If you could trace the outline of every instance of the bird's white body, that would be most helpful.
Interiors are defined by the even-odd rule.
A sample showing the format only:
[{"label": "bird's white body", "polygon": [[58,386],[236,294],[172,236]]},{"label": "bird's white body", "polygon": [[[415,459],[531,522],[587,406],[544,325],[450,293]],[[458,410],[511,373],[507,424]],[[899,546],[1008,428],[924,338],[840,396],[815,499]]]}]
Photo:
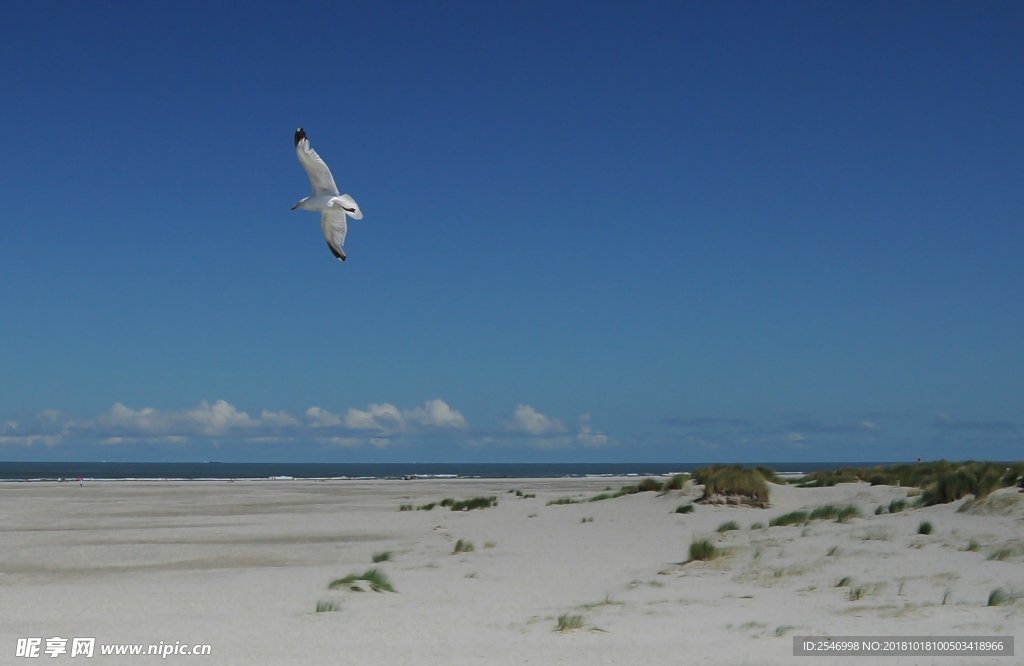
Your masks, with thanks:
[{"label": "bird's white body", "polygon": [[329,169],[325,163],[311,147],[303,129],[299,127],[295,133],[295,147],[299,161],[309,176],[312,188],[311,196],[303,198],[293,206],[292,210],[298,209],[321,212],[321,227],[326,241],[333,255],[343,262],[347,258],[343,248],[347,230],[347,216],[357,220],[362,218],[362,212],[355,200],[348,194],[340,194]]}]

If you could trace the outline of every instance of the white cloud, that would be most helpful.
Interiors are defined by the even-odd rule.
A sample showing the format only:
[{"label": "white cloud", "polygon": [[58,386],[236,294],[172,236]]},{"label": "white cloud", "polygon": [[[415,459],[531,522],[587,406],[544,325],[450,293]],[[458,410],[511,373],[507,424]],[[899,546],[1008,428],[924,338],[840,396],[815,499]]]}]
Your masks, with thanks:
[{"label": "white cloud", "polygon": [[376,430],[382,432],[401,432],[405,426],[405,420],[398,408],[388,402],[382,404],[370,404],[367,410],[362,410],[351,408],[347,411],[345,419],[345,426],[354,430]]},{"label": "white cloud", "polygon": [[580,416],[579,423],[579,431],[576,437],[578,442],[585,446],[594,447],[606,446],[610,440],[605,433],[593,430],[591,423],[591,416],[588,412]]},{"label": "white cloud", "polygon": [[202,434],[213,436],[226,435],[232,431],[253,429],[258,423],[245,412],[239,410],[229,403],[223,400],[218,400],[212,405],[203,400],[198,407],[187,412],[185,416],[186,424],[196,426]]},{"label": "white cloud", "polygon": [[341,417],[317,406],[308,408],[305,414],[307,421],[311,427],[317,428],[334,427],[341,426],[343,422]]},{"label": "white cloud", "polygon": [[429,427],[442,428],[465,429],[467,425],[466,418],[457,410],[453,409],[441,399],[428,400],[423,406],[404,411],[405,420]]},{"label": "white cloud", "polygon": [[546,416],[528,404],[518,404],[510,421],[506,422],[506,428],[511,431],[534,436],[546,436],[564,433],[566,429],[559,420]]},{"label": "white cloud", "polygon": [[460,431],[469,427],[463,414],[440,398],[425,401],[422,405],[403,410],[390,403],[370,404],[366,409],[350,408],[342,416],[318,406],[311,406],[298,416],[287,411],[263,409],[254,415],[222,399],[211,402],[203,401],[193,408],[177,411],[166,411],[150,406],[134,408],[117,401],[109,410],[89,418],[75,420],[61,411],[49,409],[26,418],[0,420],[0,445],[52,445],[70,437],[93,440],[110,445],[152,442],[182,442],[192,439],[217,438],[259,443],[310,440],[336,446],[370,445],[382,448],[395,443],[397,437],[412,436],[432,430]]}]

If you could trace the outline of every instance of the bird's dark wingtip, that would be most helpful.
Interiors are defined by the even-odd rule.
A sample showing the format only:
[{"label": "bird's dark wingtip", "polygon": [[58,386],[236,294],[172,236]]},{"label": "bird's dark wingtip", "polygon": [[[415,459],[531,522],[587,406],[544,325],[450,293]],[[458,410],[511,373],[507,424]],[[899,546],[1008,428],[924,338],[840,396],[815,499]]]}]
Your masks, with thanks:
[{"label": "bird's dark wingtip", "polygon": [[296,147],[301,140],[306,138],[306,134],[304,129],[300,127],[296,129],[294,136],[294,141]]},{"label": "bird's dark wingtip", "polygon": [[345,261],[347,257],[343,252],[338,251],[329,243],[327,243],[330,250],[334,257],[335,257],[341,261]]}]

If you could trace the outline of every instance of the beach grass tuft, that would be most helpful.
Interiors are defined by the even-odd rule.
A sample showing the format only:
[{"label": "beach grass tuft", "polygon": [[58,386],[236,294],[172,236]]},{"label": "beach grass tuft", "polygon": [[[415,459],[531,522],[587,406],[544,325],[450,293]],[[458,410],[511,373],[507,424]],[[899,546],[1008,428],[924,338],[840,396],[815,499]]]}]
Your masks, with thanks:
[{"label": "beach grass tuft", "polygon": [[991,591],[987,601],[987,606],[1000,606],[1008,604],[1012,601],[1011,595],[1001,589],[998,588]]},{"label": "beach grass tuft", "polygon": [[805,511],[794,511],[779,516],[769,521],[769,527],[783,526],[802,525],[809,521],[809,513]]},{"label": "beach grass tuft", "polygon": [[851,587],[848,591],[848,599],[851,601],[857,601],[863,598],[866,590],[865,590],[864,586],[859,586],[855,587]]},{"label": "beach grass tuft", "polygon": [[373,554],[372,557],[372,563],[391,562],[393,553],[391,551],[381,551]]},{"label": "beach grass tuft", "polygon": [[739,526],[737,522],[733,520],[730,520],[719,525],[716,531],[719,533],[722,533],[730,531],[739,530]]},{"label": "beach grass tuft", "polygon": [[331,612],[339,610],[338,606],[335,602],[331,601],[319,600],[321,601],[317,601],[316,608],[316,613],[327,612]]},{"label": "beach grass tuft", "polygon": [[929,535],[933,532],[933,527],[931,523],[927,521],[921,521],[918,527],[918,535]]},{"label": "beach grass tuft", "polygon": [[766,480],[761,471],[740,466],[713,465],[709,467],[697,469],[693,473],[693,478],[695,482],[704,486],[702,501],[710,501],[720,496],[729,497],[739,497],[742,503],[764,508],[768,506],[769,494]]},{"label": "beach grass tuft", "polygon": [[450,506],[451,511],[465,511],[479,509],[490,508],[498,505],[496,496],[478,497],[465,500],[453,501]]},{"label": "beach grass tuft", "polygon": [[676,508],[675,513],[682,514],[686,514],[693,513],[694,509],[693,504],[684,504]]},{"label": "beach grass tuft", "polygon": [[582,628],[583,624],[583,619],[582,615],[576,614],[570,614],[566,613],[558,617],[556,628],[556,631],[561,632],[566,632]]},{"label": "beach grass tuft", "polygon": [[466,553],[475,551],[475,546],[472,542],[468,540],[458,539],[453,549],[452,554]]},{"label": "beach grass tuft", "polygon": [[329,589],[334,589],[346,587],[353,591],[363,591],[361,583],[364,583],[370,589],[375,592],[396,592],[387,576],[382,572],[377,569],[373,568],[360,573],[350,574],[342,578],[336,579],[329,584]]},{"label": "beach grass tuft", "polygon": [[689,478],[689,474],[682,473],[676,474],[669,478],[662,486],[661,491],[666,492],[672,490],[681,490]]},{"label": "beach grass tuft", "polygon": [[848,587],[851,583],[851,579],[849,576],[845,576],[836,583],[836,587]]},{"label": "beach grass tuft", "polygon": [[991,561],[1004,561],[1012,557],[1015,553],[1014,549],[1006,547],[1008,548],[1000,548],[992,552],[988,555],[987,559]]},{"label": "beach grass tuft", "polygon": [[691,544],[689,548],[689,561],[709,561],[718,557],[720,553],[711,541],[707,539],[695,539]]}]

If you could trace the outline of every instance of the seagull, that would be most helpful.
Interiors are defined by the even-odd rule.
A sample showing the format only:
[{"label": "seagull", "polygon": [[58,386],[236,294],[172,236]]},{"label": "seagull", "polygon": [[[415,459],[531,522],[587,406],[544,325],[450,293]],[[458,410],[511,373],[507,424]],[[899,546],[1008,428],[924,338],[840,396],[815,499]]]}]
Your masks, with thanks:
[{"label": "seagull", "polygon": [[343,247],[347,231],[347,216],[357,220],[362,219],[362,213],[356,201],[348,194],[340,194],[329,168],[319,155],[312,149],[304,129],[300,127],[295,132],[294,137],[295,147],[299,162],[308,174],[312,187],[312,195],[299,200],[290,210],[302,209],[321,212],[321,228],[331,253],[340,261],[346,261],[346,256]]}]

